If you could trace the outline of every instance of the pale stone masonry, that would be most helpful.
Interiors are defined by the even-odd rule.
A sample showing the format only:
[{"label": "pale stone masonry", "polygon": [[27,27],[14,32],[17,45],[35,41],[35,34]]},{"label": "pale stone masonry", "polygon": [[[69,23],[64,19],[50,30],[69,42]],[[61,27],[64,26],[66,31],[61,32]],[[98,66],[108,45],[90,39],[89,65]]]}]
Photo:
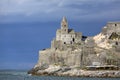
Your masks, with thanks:
[{"label": "pale stone masonry", "polygon": [[61,28],[57,30],[56,34],[56,38],[52,41],[51,48],[60,49],[62,46],[63,45],[67,44],[72,45],[72,44],[81,42],[82,38],[82,33],[78,32],[76,32],[72,29],[69,29],[67,20],[64,16],[61,22]]},{"label": "pale stone masonry", "polygon": [[102,32],[95,36],[91,37],[87,37],[83,36],[81,32],[76,32],[72,29],[69,29],[69,26],[66,18],[64,16],[61,22],[61,26],[59,30],[58,28],[56,32],[56,36],[51,42],[51,46],[50,48],[39,51],[39,58],[38,62],[35,66],[34,68],[38,67],[47,68],[50,66],[48,65],[54,65],[74,67],[84,68],[87,66],[94,66],[94,63],[100,64],[95,66],[99,66],[112,65],[120,67],[120,22],[108,22],[106,26],[104,28],[103,26]]},{"label": "pale stone masonry", "polygon": [[69,29],[69,25],[66,18],[64,16],[61,22],[60,29],[57,29],[56,33],[56,37],[51,41],[51,47],[46,49],[40,50],[39,53],[39,58],[38,62],[34,67],[33,69],[28,72],[29,74],[36,75],[48,75],[67,76],[78,76],[97,77],[120,77],[120,22],[108,22],[103,28],[101,32],[97,35],[91,37],[87,36],[83,36],[81,32],[76,32],[72,29]]}]

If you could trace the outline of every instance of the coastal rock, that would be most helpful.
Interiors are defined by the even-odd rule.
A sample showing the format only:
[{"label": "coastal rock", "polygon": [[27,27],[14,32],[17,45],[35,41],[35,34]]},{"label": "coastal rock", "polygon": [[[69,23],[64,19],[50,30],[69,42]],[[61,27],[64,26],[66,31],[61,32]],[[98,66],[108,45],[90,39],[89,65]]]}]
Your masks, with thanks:
[{"label": "coastal rock", "polygon": [[98,77],[120,77],[120,22],[109,22],[104,28],[103,26],[102,32],[95,36],[89,37],[84,36],[81,32],[76,32],[72,29],[69,29],[67,20],[64,16],[61,22],[61,28],[56,31],[56,36],[51,42],[51,47],[46,49],[40,50],[39,53],[39,58],[38,62],[34,67],[33,69],[28,72],[29,74],[38,75],[48,75],[67,76],[79,76]]}]

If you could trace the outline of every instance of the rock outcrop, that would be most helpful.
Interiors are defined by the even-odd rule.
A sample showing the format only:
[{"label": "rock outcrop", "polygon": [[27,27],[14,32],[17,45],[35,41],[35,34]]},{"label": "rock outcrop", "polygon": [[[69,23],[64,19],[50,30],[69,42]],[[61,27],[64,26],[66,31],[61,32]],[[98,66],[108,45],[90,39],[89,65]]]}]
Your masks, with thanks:
[{"label": "rock outcrop", "polygon": [[[39,51],[39,58],[38,62],[32,70],[28,72],[29,74],[38,75],[50,75],[67,76],[65,75],[74,76],[88,76],[95,77],[93,76],[102,77],[120,77],[120,73],[119,69],[120,65],[120,22],[109,22],[104,28],[103,26],[102,32],[95,36],[91,37],[86,37],[82,35],[83,34],[79,32],[75,32],[73,29],[69,29],[68,26],[68,24],[66,18],[64,17],[61,23],[61,29],[58,29],[56,33],[56,38],[54,38],[51,42],[51,47],[43,50]],[[100,70],[99,72],[98,70],[98,66]],[[91,71],[91,69],[94,69],[94,71]],[[113,70],[113,71],[109,71],[109,69]],[[107,71],[101,71],[101,70],[105,70]],[[116,70],[118,70],[119,71],[114,71]]]}]

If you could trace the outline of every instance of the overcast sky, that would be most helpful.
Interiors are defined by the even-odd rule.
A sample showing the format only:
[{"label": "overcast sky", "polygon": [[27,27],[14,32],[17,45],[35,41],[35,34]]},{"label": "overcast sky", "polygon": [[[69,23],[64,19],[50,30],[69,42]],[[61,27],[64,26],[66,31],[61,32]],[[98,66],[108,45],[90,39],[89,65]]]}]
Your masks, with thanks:
[{"label": "overcast sky", "polygon": [[120,21],[120,0],[0,0],[0,64],[1,62],[0,69],[6,68],[9,69],[28,69],[33,67],[33,65],[37,63],[38,57],[38,51],[41,49],[45,48],[50,47],[50,43],[53,38],[55,37],[56,29],[60,28],[60,22],[63,16],[67,16],[66,17],[69,23],[69,27],[75,29],[75,31],[79,31],[83,33],[83,35],[92,36],[97,34],[101,31],[102,27],[106,25],[108,21]]},{"label": "overcast sky", "polygon": [[76,21],[80,20],[87,21],[91,21],[91,19],[95,21],[97,20],[112,19],[118,19],[120,18],[119,13],[120,15],[120,0],[49,0],[51,1],[45,0],[0,0],[0,21],[1,23],[18,22],[31,22],[40,21],[38,22],[46,21],[44,22],[51,21],[56,21],[57,19],[61,19],[62,16],[66,16],[69,17],[70,20]]}]

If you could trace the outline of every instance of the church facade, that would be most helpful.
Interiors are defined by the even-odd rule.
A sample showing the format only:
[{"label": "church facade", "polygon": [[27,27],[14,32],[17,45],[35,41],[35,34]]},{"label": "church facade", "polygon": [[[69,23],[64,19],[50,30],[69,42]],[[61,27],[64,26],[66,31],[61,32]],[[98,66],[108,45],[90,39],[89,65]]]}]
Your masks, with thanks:
[{"label": "church facade", "polygon": [[56,31],[56,38],[52,41],[51,46],[53,48],[59,49],[57,48],[61,49],[59,48],[63,45],[72,45],[76,43],[80,43],[82,39],[82,33],[79,32],[75,32],[73,29],[69,29],[68,23],[66,18],[64,16],[61,22],[61,28]]}]

